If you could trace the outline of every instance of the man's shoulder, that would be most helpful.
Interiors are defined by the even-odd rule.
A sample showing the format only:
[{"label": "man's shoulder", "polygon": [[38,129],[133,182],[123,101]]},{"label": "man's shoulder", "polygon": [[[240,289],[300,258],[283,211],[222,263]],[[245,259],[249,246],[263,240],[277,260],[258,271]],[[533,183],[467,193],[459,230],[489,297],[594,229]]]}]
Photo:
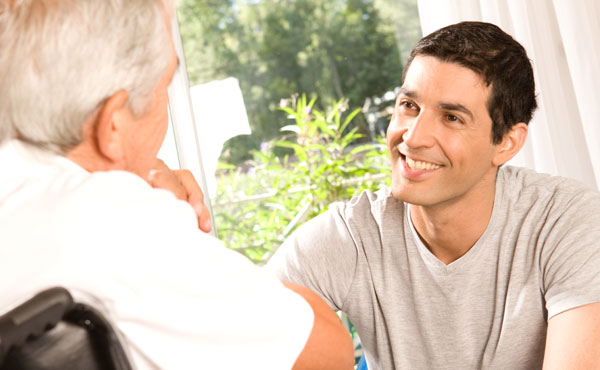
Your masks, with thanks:
[{"label": "man's shoulder", "polygon": [[326,212],[310,220],[294,233],[294,237],[308,238],[312,243],[315,238],[320,238],[324,235],[346,238],[351,236],[357,239],[359,234],[370,234],[374,231],[384,228],[400,229],[405,213],[405,206],[403,202],[394,198],[389,187],[383,187],[376,191],[365,190],[347,201],[332,203]]},{"label": "man's shoulder", "polygon": [[[145,181],[135,174],[125,171],[103,171],[88,173],[82,176],[77,176],[79,179],[70,190],[70,196],[85,198],[89,201],[98,202],[95,200],[100,199],[105,202],[122,204],[123,202],[140,204],[138,203],[142,200],[153,202],[169,200],[174,200],[175,198],[170,192],[162,190],[154,189]],[[64,176],[70,176],[68,173]]]},{"label": "man's shoulder", "polygon": [[593,189],[579,181],[569,178],[561,176],[538,172],[532,169],[522,167],[508,166],[504,166],[499,169],[498,175],[498,179],[506,183],[520,184],[524,187],[532,186],[554,190],[563,191],[583,191],[599,192],[595,189]]},{"label": "man's shoulder", "polygon": [[501,168],[498,178],[501,191],[501,207],[512,221],[521,224],[526,221],[532,227],[541,231],[568,232],[600,233],[600,192],[578,181],[564,177],[538,173],[530,169],[511,167]]},{"label": "man's shoulder", "polygon": [[332,203],[327,211],[311,219],[294,232],[292,236],[287,238],[287,242],[304,242],[308,244],[321,243],[322,240],[340,238],[345,239],[359,232],[379,227],[385,214],[386,220],[396,217],[401,218],[403,214],[401,210],[405,207],[403,203],[394,199],[389,188],[383,187],[376,191],[364,190],[349,200]]},{"label": "man's shoulder", "polygon": [[169,191],[154,189],[138,175],[123,171],[88,172],[73,162],[65,158],[31,148],[19,143],[10,143],[0,149],[0,164],[7,164],[12,171],[7,175],[3,176],[0,185],[0,197],[7,200],[0,205],[0,220],[5,226],[10,225],[21,227],[28,225],[34,225],[36,232],[41,235],[45,233],[65,239],[68,235],[84,237],[87,233],[91,235],[98,235],[98,230],[106,230],[99,236],[115,235],[116,230],[133,235],[150,235],[156,230],[195,230],[197,222],[192,208],[184,202],[177,200]]},{"label": "man's shoulder", "polygon": [[102,204],[110,200],[139,195],[144,196],[151,190],[150,186],[138,176],[125,171],[107,171],[89,172],[72,161],[64,157],[39,149],[28,144],[13,140],[3,144],[0,148],[0,164],[9,171],[2,176],[1,193],[10,194],[11,198],[23,201],[34,200],[43,203],[58,200],[63,204],[71,198],[76,198],[81,202],[95,202]]},{"label": "man's shoulder", "polygon": [[565,202],[569,203],[574,201],[583,200],[595,202],[600,201],[600,192],[576,180],[565,177],[536,172],[532,169],[508,166],[500,168],[498,175],[498,180],[502,185],[505,194],[510,194],[517,199],[521,201],[528,199],[535,200],[559,202]]},{"label": "man's shoulder", "polygon": [[188,203],[178,200],[173,194],[166,190],[153,188],[137,175],[123,171],[94,172],[85,177],[77,186],[72,189],[66,199],[73,209],[88,215],[101,225],[108,227],[119,227],[127,225],[124,229],[139,233],[144,230],[144,234],[151,235],[159,230],[148,230],[153,227],[166,232],[196,231],[197,223],[194,211]]},{"label": "man's shoulder", "polygon": [[392,208],[396,210],[402,210],[404,207],[404,203],[395,199],[393,196],[390,187],[384,186],[376,191],[364,190],[347,201],[334,203],[331,208],[335,209],[349,217],[354,216],[363,216],[366,214],[378,215],[382,213],[387,209]]},{"label": "man's shoulder", "polygon": [[154,189],[145,181],[137,175],[124,171],[102,171],[89,173],[73,170],[60,172],[55,178],[47,180],[54,196],[62,201],[64,207],[72,207],[78,209],[83,213],[100,212],[105,212],[118,219],[120,214],[128,218],[128,214],[138,214],[167,212],[181,207],[188,208],[184,202],[178,201],[172,193],[161,189]]}]

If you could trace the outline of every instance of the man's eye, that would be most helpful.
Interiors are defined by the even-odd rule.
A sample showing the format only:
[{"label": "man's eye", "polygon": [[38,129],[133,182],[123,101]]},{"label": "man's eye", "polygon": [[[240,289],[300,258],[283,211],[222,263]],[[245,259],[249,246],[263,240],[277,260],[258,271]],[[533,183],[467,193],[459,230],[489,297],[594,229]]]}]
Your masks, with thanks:
[{"label": "man's eye", "polygon": [[409,109],[415,109],[416,107],[412,102],[406,101],[401,101],[400,104],[402,106]]},{"label": "man's eye", "polygon": [[446,117],[447,121],[451,122],[455,122],[462,123],[462,120],[456,116],[451,114],[447,114]]}]

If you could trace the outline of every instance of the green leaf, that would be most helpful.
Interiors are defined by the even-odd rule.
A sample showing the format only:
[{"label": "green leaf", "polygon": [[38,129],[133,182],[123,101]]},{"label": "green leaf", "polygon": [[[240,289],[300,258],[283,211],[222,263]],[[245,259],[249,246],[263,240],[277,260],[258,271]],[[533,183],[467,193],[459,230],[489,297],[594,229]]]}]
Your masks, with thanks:
[{"label": "green leaf", "polygon": [[358,146],[351,150],[349,154],[352,155],[373,149],[372,144],[366,144]]},{"label": "green leaf", "polygon": [[296,113],[296,111],[288,107],[281,107],[277,109],[284,111],[288,114],[288,117],[294,117]]},{"label": "green leaf", "polygon": [[345,119],[340,129],[340,132],[343,132],[351,121],[355,118],[355,117],[361,110],[361,108],[357,108],[351,112]]},{"label": "green leaf", "polygon": [[235,170],[236,168],[237,167],[233,165],[225,162],[219,161],[218,160],[217,169],[220,170]]}]

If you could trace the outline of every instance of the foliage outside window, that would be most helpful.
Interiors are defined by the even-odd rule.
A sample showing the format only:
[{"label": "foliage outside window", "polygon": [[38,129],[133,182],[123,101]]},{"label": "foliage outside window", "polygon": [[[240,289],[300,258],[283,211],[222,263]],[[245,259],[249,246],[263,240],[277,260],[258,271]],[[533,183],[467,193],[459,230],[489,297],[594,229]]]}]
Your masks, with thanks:
[{"label": "foliage outside window", "polygon": [[[349,198],[365,189],[375,190],[385,184],[389,185],[390,173],[385,142],[381,138],[375,143],[356,145],[356,141],[362,137],[357,128],[347,129],[361,109],[348,112],[347,100],[340,100],[323,112],[313,109],[316,97],[308,101],[304,95],[284,101],[280,109],[287,114],[292,124],[283,127],[281,131],[291,133],[278,140],[263,143],[260,150],[255,151],[247,170],[222,163],[214,216],[218,225],[218,235],[229,247],[241,252],[256,263],[263,263],[284,239],[302,222],[324,212],[331,203]],[[294,155],[276,156],[275,147],[291,148]]]},{"label": "foliage outside window", "polygon": [[238,78],[253,134],[234,138],[225,144],[218,169],[217,196],[212,203],[218,237],[231,248],[238,250],[257,263],[263,263],[288,234],[303,222],[324,211],[334,201],[346,200],[366,188],[374,190],[389,182],[389,170],[385,146],[381,137],[386,127],[407,54],[420,36],[416,0],[179,0],[178,14],[190,85],[231,77]]}]

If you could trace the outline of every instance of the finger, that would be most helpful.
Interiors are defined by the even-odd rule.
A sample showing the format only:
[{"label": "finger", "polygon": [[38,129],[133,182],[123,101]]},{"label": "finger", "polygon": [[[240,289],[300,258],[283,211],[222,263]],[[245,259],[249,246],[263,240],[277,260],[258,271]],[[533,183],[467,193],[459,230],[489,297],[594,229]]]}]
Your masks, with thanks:
[{"label": "finger", "polygon": [[212,225],[209,211],[204,202],[204,198],[202,190],[190,171],[184,170],[177,170],[175,173],[183,187],[185,188],[188,194],[188,201],[193,207],[196,213],[198,220],[198,225],[200,229],[206,232],[210,232]]},{"label": "finger", "polygon": [[150,172],[148,179],[150,185],[155,188],[160,188],[168,190],[174,194],[178,199],[186,201],[188,200],[188,195],[186,189],[182,185],[177,177],[167,168],[167,170],[161,170],[155,169]]},{"label": "finger", "polygon": [[191,201],[188,202],[192,205],[197,216],[198,224],[199,228],[203,231],[209,233],[212,227],[211,218],[208,208],[202,200],[198,200],[193,202]]},{"label": "finger", "polygon": [[197,213],[198,223],[199,228],[203,231],[207,233],[211,231],[212,227],[212,224],[210,214],[207,207],[203,204],[202,205],[202,209],[200,213]]},{"label": "finger", "polygon": [[188,195],[188,200],[191,202],[202,202],[204,198],[202,190],[199,185],[190,171],[186,170],[176,170],[172,172],[176,176]]},{"label": "finger", "polygon": [[156,158],[155,162],[153,166],[153,170],[163,171],[166,170],[170,170],[168,166],[159,158]]},{"label": "finger", "polygon": [[207,207],[204,203],[204,198],[202,190],[189,170],[171,170],[162,160],[157,159],[153,167],[148,176],[147,182],[155,188],[160,188],[168,190],[174,194],[179,199],[185,201],[191,205],[196,213],[198,226],[201,230],[208,233],[212,228],[210,214]]}]

